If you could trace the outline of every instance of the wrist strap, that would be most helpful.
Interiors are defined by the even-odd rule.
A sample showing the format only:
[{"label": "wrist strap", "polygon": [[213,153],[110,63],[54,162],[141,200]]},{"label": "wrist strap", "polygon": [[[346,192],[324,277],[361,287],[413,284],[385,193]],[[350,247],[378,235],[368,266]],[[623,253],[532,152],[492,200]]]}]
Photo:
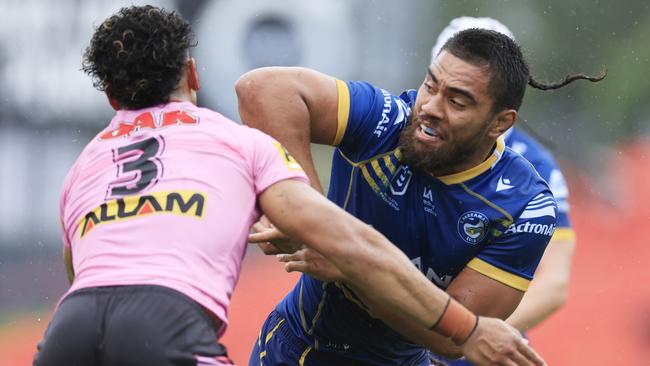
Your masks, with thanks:
[{"label": "wrist strap", "polygon": [[457,345],[462,345],[472,334],[478,325],[478,316],[477,316],[455,300],[449,297],[441,316],[431,328],[431,329],[452,340]]}]

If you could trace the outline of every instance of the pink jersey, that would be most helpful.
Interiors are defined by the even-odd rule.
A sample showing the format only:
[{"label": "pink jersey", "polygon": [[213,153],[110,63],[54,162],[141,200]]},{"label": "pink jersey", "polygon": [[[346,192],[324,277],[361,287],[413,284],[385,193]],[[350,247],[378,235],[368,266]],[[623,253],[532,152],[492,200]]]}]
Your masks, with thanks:
[{"label": "pink jersey", "polygon": [[162,106],[134,111],[118,111],[108,127],[87,145],[67,176],[62,193],[60,205],[64,244],[72,249],[75,279],[67,294],[80,288],[115,285],[150,284],[164,286],[182,292],[213,313],[226,324],[229,301],[238,278],[250,227],[261,215],[257,202],[257,195],[276,182],[287,179],[308,180],[301,168],[278,142],[258,131],[232,122],[216,112],[187,103],[175,102]]}]

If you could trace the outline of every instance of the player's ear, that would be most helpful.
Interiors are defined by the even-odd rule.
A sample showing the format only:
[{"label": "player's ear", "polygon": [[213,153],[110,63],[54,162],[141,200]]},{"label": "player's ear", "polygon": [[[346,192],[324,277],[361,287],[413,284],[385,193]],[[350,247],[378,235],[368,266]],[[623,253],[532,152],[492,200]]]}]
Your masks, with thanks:
[{"label": "player's ear", "polygon": [[200,82],[197,67],[196,60],[190,56],[186,64],[186,69],[188,84],[191,90],[195,91],[195,92],[200,90]]},{"label": "player's ear", "polygon": [[117,111],[121,109],[121,107],[119,103],[116,99],[112,98],[107,95],[107,96],[109,103],[113,109]]},{"label": "player's ear", "polygon": [[516,120],[517,116],[517,111],[513,109],[504,109],[495,115],[488,133],[490,137],[497,138],[507,131],[507,130],[513,126]]}]

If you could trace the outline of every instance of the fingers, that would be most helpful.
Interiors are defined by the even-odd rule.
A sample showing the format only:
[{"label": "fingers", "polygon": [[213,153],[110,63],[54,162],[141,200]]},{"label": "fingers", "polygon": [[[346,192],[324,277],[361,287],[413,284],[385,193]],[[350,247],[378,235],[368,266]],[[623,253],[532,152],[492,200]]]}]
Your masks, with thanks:
[{"label": "fingers", "polygon": [[276,255],[283,252],[281,250],[271,243],[267,242],[259,242],[261,243],[257,243],[258,247],[262,250],[264,254],[269,255]]},{"label": "fingers", "polygon": [[518,347],[519,352],[525,357],[532,362],[533,365],[540,366],[546,366],[545,362],[538,353],[531,348],[528,344],[528,340],[524,339],[523,338],[523,342]]},{"label": "fingers", "polygon": [[528,366],[532,365],[531,361],[529,360],[522,354],[518,351],[516,351],[508,355],[509,358],[508,358],[504,364],[504,365],[513,366]]},{"label": "fingers", "polygon": [[285,264],[285,271],[290,273],[291,272],[298,272],[309,273],[309,265],[307,262],[301,261],[290,261]]},{"label": "fingers", "polygon": [[266,216],[267,215],[262,215],[262,216],[259,221],[260,223],[268,228],[274,228],[274,226]]},{"label": "fingers", "polygon": [[251,226],[251,230],[255,233],[264,232],[268,230],[271,230],[272,228],[265,225],[259,221],[257,222],[256,222]]},{"label": "fingers", "polygon": [[260,243],[273,241],[278,239],[277,236],[277,232],[274,231],[276,230],[266,230],[266,231],[249,234],[248,238],[248,242],[251,243]]}]

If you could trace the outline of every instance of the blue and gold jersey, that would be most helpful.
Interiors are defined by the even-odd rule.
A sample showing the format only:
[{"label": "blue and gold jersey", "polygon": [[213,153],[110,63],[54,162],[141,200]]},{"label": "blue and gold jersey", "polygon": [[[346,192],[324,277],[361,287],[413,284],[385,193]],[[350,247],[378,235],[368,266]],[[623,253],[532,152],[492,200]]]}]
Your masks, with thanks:
[{"label": "blue and gold jersey", "polygon": [[557,203],[558,213],[556,229],[552,239],[574,239],[575,236],[569,218],[568,188],[564,177],[557,163],[550,152],[536,140],[524,132],[516,128],[512,128],[506,134],[505,145],[525,157],[535,168],[543,179],[547,181]]},{"label": "blue and gold jersey", "polygon": [[[339,96],[338,131],[336,135],[329,198],[349,212],[381,232],[404,252],[427,278],[444,290],[465,266],[521,291],[526,290],[545,248],[555,229],[557,208],[549,187],[528,161],[505,146],[503,139],[499,140],[491,156],[478,166],[453,175],[438,177],[414,170],[401,162],[398,144],[399,135],[408,122],[417,91],[406,91],[398,97],[367,83],[337,81]],[[331,352],[371,364],[411,365],[426,361],[427,355],[424,349],[405,340],[379,320],[371,316],[362,303],[343,284],[322,282],[303,274],[295,287],[276,308],[293,331],[316,350]]]}]

